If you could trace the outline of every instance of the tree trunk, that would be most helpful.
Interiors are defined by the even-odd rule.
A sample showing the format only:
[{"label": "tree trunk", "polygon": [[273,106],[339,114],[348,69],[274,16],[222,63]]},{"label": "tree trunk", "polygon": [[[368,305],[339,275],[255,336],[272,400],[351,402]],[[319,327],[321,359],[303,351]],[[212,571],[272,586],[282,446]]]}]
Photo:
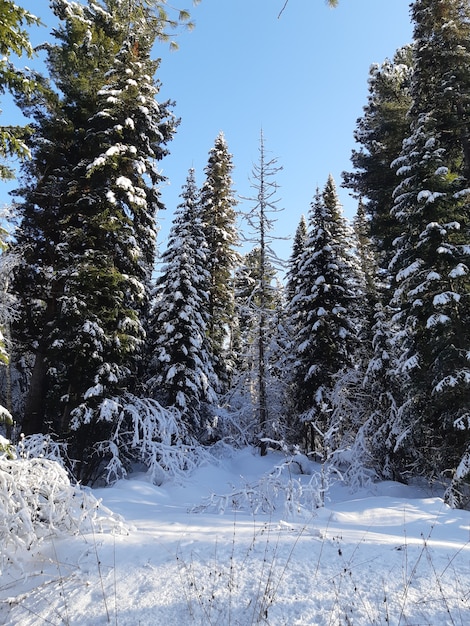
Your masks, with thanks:
[{"label": "tree trunk", "polygon": [[45,401],[47,389],[47,366],[45,360],[45,355],[39,350],[36,355],[35,361],[32,373],[30,385],[25,405],[24,417],[22,424],[22,432],[27,435],[44,432],[45,410]]}]

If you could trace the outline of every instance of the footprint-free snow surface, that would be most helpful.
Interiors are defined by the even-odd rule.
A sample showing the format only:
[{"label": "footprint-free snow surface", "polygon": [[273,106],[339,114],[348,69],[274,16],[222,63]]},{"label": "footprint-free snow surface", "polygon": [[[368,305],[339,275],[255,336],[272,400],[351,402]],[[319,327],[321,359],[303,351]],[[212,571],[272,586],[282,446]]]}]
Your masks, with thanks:
[{"label": "footprint-free snow surface", "polygon": [[316,486],[328,481],[323,508],[306,507],[307,498],[314,498],[311,474],[303,474],[296,463],[281,472],[273,468],[283,463],[283,456],[273,452],[261,458],[254,449],[233,452],[195,471],[181,484],[151,485],[141,473],[108,488],[92,490],[94,495],[121,519],[115,525],[69,536],[49,536],[21,555],[10,554],[1,546],[0,624],[20,626],[44,625],[95,626],[109,624],[122,626],[253,625],[373,625],[434,626],[470,624],[470,512],[450,509],[436,492],[391,482],[380,483],[353,494],[337,480],[323,478],[320,465],[311,464],[310,469],[318,473]]}]

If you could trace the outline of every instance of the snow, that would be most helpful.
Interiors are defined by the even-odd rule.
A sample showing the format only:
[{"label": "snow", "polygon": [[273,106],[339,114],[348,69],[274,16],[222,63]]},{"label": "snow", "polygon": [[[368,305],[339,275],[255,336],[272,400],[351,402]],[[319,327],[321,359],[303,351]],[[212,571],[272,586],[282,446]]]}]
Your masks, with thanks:
[{"label": "snow", "polygon": [[434,296],[433,301],[433,305],[437,307],[438,306],[444,306],[452,302],[459,303],[461,298],[460,294],[453,292],[444,292]]},{"label": "snow", "polygon": [[442,324],[446,324],[450,322],[451,320],[447,315],[441,314],[432,314],[428,319],[426,324],[426,328],[429,329]]},{"label": "snow", "polygon": [[116,179],[116,186],[121,188],[127,191],[133,191],[134,188],[131,181],[127,177],[123,176],[121,176]]},{"label": "snow", "polygon": [[113,191],[112,190],[108,190],[110,191],[107,191],[106,196],[107,200],[112,204],[116,204],[116,197]]},{"label": "snow", "polygon": [[97,383],[97,384],[87,390],[84,395],[84,399],[86,400],[93,397],[98,397],[102,395],[104,390],[103,385],[99,383]]},{"label": "snow", "polygon": [[[142,473],[116,483],[114,487],[93,490],[93,494],[122,519],[116,533],[111,523],[94,529],[84,528],[72,536],[47,535],[30,549],[11,554],[11,545],[1,545],[0,624],[34,626],[39,624],[97,626],[110,623],[122,626],[261,624],[302,626],[352,624],[356,626],[422,624],[433,626],[470,623],[470,512],[448,508],[438,493],[393,482],[379,483],[352,495],[341,482],[330,483],[325,495],[325,506],[312,511],[296,502],[296,496],[276,497],[276,492],[263,492],[275,507],[265,513],[259,508],[255,513],[234,498],[238,508],[234,511],[228,498],[224,515],[204,505],[208,498],[214,502],[214,494],[252,493],[268,483],[274,467],[283,463],[282,454],[272,451],[264,458],[248,447],[194,471],[182,484],[166,483],[159,487],[151,484]],[[329,484],[320,467],[301,457],[301,463],[291,465],[291,485],[309,485],[313,476],[300,473],[313,469],[318,480]]]},{"label": "snow", "polygon": [[454,268],[453,268],[449,274],[450,279],[451,278],[456,278],[464,276],[468,273],[468,269],[464,264],[460,263]]},{"label": "snow", "polygon": [[397,282],[401,282],[407,279],[412,275],[419,271],[423,263],[421,259],[417,259],[407,267],[402,270],[398,271],[396,278]]}]

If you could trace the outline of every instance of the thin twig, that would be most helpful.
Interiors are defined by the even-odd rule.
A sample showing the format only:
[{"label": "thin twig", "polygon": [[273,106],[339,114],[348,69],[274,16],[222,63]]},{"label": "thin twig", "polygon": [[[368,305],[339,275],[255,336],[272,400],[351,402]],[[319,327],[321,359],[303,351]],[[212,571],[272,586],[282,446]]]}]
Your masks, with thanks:
[{"label": "thin twig", "polygon": [[278,15],[278,18],[279,20],[286,7],[288,3],[288,0],[285,0],[285,2],[281,10]]}]

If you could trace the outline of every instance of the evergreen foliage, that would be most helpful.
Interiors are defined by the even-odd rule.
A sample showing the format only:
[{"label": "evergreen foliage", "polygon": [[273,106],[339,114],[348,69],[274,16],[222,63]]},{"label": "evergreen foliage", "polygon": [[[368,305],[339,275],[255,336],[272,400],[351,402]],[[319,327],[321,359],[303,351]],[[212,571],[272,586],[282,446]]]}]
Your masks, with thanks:
[{"label": "evergreen foliage", "polygon": [[[13,55],[20,57],[24,55],[31,58],[34,54],[29,38],[27,28],[34,24],[39,24],[39,19],[23,8],[17,5],[11,0],[1,0],[0,10],[0,94],[5,94],[6,90],[14,95],[28,94],[37,87],[33,79],[26,77],[24,73],[16,68],[10,60]],[[0,125],[0,156],[1,160],[16,157],[23,159],[31,155],[25,142],[28,132],[26,128],[16,125]],[[13,178],[13,170],[7,163],[0,163],[0,179]]]},{"label": "evergreen foliage", "polygon": [[[468,3],[457,0],[416,0],[412,11],[415,27],[414,70],[411,88],[413,104],[410,110],[411,134],[404,143],[401,155],[395,162],[400,181],[396,189],[393,214],[401,224],[402,234],[397,240],[392,267],[397,282],[393,301],[398,309],[396,317],[405,333],[400,356],[400,368],[407,382],[407,398],[400,414],[399,427],[401,446],[411,472],[423,471],[428,478],[454,469],[462,462],[468,466],[470,411],[470,374],[468,352],[470,340],[469,277],[470,258],[469,239],[469,148],[466,122],[470,114],[470,12]],[[467,471],[458,471],[449,498],[458,499],[457,491]]]},{"label": "evergreen foliage", "polygon": [[234,297],[233,274],[238,262],[238,255],[234,248],[238,242],[235,208],[237,201],[234,195],[231,173],[233,168],[232,156],[228,151],[228,147],[222,131],[217,137],[213,147],[209,153],[208,163],[205,169],[205,180],[202,186],[200,199],[202,210],[202,217],[206,240],[209,248],[208,265],[210,276],[208,310],[209,315],[208,326],[208,336],[211,342],[215,361],[215,370],[223,388],[228,389],[233,363],[232,346],[234,330],[233,326],[235,309]]},{"label": "evergreen foliage", "polygon": [[304,215],[302,215],[296,230],[293,241],[291,255],[288,262],[288,270],[286,274],[286,298],[290,303],[296,292],[299,279],[299,269],[304,255],[307,238],[307,223]]},{"label": "evergreen foliage", "polygon": [[155,102],[158,86],[153,77],[158,64],[149,58],[156,35],[154,15],[138,2],[133,13],[110,1],[106,8],[90,3],[87,7],[58,0],[52,4],[63,25],[57,30],[58,44],[49,48],[48,69],[62,95],[37,96],[30,109],[36,120],[36,132],[31,143],[33,159],[27,168],[27,184],[23,189],[22,223],[19,244],[27,251],[17,274],[15,288],[23,303],[22,323],[17,330],[35,356],[23,423],[25,433],[52,430],[57,436],[71,440],[71,455],[85,468],[75,470],[85,481],[91,477],[91,451],[95,443],[106,437],[120,410],[120,396],[133,389],[141,361],[145,331],[143,325],[148,304],[156,235],[155,214],[160,205],[157,185],[162,179],[154,163],[166,154],[165,144],[171,139],[175,124],[168,105]]},{"label": "evergreen foliage", "polygon": [[236,372],[237,386],[243,388],[243,394],[250,399],[254,414],[254,435],[253,442],[259,444],[262,455],[266,453],[267,439],[279,437],[280,397],[281,380],[275,350],[278,330],[277,319],[282,307],[282,291],[277,278],[276,268],[271,262],[262,256],[260,247],[256,247],[241,258],[241,263],[235,274],[235,288],[238,331],[235,349],[237,367]]},{"label": "evergreen foliage", "polygon": [[[259,444],[263,455],[271,444],[300,448],[330,461],[355,488],[381,478],[405,481],[418,475],[447,482],[446,500],[454,507],[468,504],[470,473],[470,129],[470,6],[465,0],[413,0],[414,43],[370,70],[368,100],[354,134],[358,147],[352,154],[352,171],[342,175],[359,202],[353,232],[342,213],[332,176],[311,203],[308,224],[303,216],[296,231],[284,291],[276,277],[281,263],[273,250],[278,168],[276,159],[268,160],[262,133],[258,161],[252,171],[252,207],[245,215],[252,249],[240,258],[232,177],[233,160],[222,132],[210,150],[202,189],[197,189],[194,170],[190,170],[177,207],[159,275],[153,276],[163,176],[158,168],[178,124],[172,113],[173,102],[157,102],[160,86],[155,77],[160,63],[151,57],[156,41],[171,41],[171,31],[180,24],[192,25],[187,11],[176,11],[163,0],[50,1],[59,23],[52,42],[44,45],[48,78],[14,69],[10,57],[33,54],[26,29],[39,20],[9,0],[0,3],[0,94],[11,93],[31,125],[0,127],[0,159],[23,158],[18,207],[20,226],[11,253],[2,224],[0,231],[0,365],[9,365],[11,324],[13,378],[20,386],[22,431],[50,442],[65,455],[75,478],[85,482],[124,478],[136,463],[147,468],[150,480],[158,484],[202,462],[206,444],[218,439]],[[1,368],[6,406],[10,409],[10,368]],[[13,415],[0,405],[0,425],[11,435]],[[13,175],[8,163],[0,165],[0,178]],[[11,456],[13,448],[3,437],[0,446]]]},{"label": "evergreen foliage", "polygon": [[391,165],[400,153],[403,140],[408,135],[409,125],[407,113],[411,103],[410,84],[412,73],[412,46],[407,46],[397,51],[392,61],[387,59],[381,65],[377,64],[372,65],[370,70],[368,103],[364,108],[363,116],[358,119],[354,137],[360,148],[352,151],[351,161],[354,168],[353,172],[343,172],[344,186],[353,190],[355,195],[359,198],[364,215],[370,220],[370,237],[378,253],[378,260],[382,275],[386,274],[392,254],[392,243],[399,234],[399,226],[396,219],[390,212],[393,204],[393,192],[396,186],[396,174]]},{"label": "evergreen foliage", "polygon": [[289,307],[295,331],[292,348],[295,356],[292,375],[292,402],[300,421],[310,425],[306,432],[306,444],[308,448],[322,450],[323,443],[322,438],[328,427],[332,408],[330,395],[334,384],[334,377],[345,368],[352,366],[352,357],[356,346],[359,292],[359,274],[352,254],[353,244],[350,230],[341,212],[334,181],[330,176],[321,195],[318,190],[311,206],[308,236],[304,254],[299,269],[297,286]]},{"label": "evergreen foliage", "polygon": [[210,342],[207,336],[208,314],[208,294],[210,275],[207,268],[209,251],[201,218],[201,211],[194,173],[191,168],[181,196],[183,200],[176,211],[166,250],[162,256],[163,267],[157,282],[151,325],[152,357],[149,370],[151,377],[149,383],[152,394],[165,406],[173,406],[179,410],[189,430],[203,438],[202,430],[210,427],[209,405],[216,402],[217,381],[214,371]]}]

